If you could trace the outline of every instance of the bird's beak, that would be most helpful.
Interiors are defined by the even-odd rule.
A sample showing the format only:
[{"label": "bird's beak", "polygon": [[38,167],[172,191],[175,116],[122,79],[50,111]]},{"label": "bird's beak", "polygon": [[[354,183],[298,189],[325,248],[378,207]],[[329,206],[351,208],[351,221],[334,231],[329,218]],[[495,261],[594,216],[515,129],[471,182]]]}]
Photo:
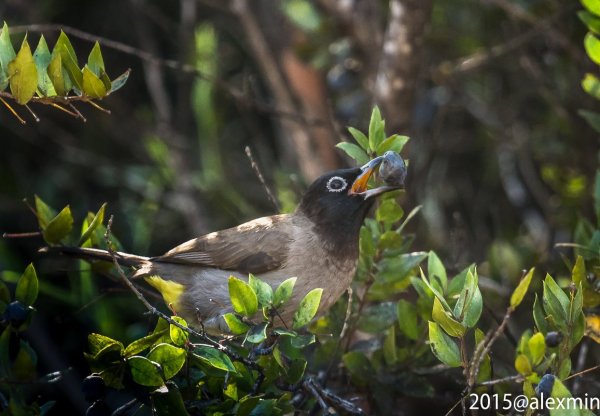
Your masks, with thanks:
[{"label": "bird's beak", "polygon": [[394,190],[400,189],[400,186],[383,185],[373,189],[368,190],[368,182],[371,176],[383,161],[383,156],[379,156],[368,162],[368,163],[361,167],[362,172],[360,174],[353,183],[348,193],[351,195],[361,195],[366,199]]}]

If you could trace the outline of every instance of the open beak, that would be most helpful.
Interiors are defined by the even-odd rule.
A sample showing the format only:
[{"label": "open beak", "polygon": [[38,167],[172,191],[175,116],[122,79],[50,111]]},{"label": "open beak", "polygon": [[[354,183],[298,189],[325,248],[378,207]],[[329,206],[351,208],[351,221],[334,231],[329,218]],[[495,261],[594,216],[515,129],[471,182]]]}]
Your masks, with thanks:
[{"label": "open beak", "polygon": [[368,189],[368,181],[372,175],[382,162],[384,160],[383,156],[379,156],[368,162],[368,163],[361,167],[362,172],[360,174],[353,183],[348,193],[351,195],[361,195],[366,199],[394,190],[401,189],[400,186],[383,185],[373,189]]}]

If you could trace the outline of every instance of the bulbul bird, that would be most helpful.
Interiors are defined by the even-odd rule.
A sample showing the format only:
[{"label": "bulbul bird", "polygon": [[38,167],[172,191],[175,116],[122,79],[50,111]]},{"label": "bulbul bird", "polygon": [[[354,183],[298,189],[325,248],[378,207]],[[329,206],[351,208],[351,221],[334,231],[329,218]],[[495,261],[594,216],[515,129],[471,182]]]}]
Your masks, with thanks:
[{"label": "bulbul bird", "polygon": [[[406,168],[404,162],[398,163],[399,154],[395,153],[375,158],[361,168],[340,169],[324,174],[313,182],[303,196],[295,212],[258,218],[235,227],[211,233],[186,242],[157,257],[145,257],[119,252],[114,254],[120,264],[136,268],[132,278],[144,277],[148,283],[161,293],[165,301],[192,326],[201,326],[210,333],[229,332],[222,315],[232,311],[228,289],[229,275],[246,280],[250,272],[275,288],[289,277],[297,277],[291,299],[278,312],[284,322],[289,323],[301,299],[311,290],[317,288],[323,288],[319,312],[327,310],[350,287],[357,265],[359,250],[359,231],[364,219],[377,196],[402,187]],[[94,259],[112,261],[112,256],[105,250],[88,248],[58,247],[59,252],[90,260]],[[373,189],[367,189],[369,179],[379,165],[386,166],[385,176],[394,178],[391,185],[385,184]]]}]

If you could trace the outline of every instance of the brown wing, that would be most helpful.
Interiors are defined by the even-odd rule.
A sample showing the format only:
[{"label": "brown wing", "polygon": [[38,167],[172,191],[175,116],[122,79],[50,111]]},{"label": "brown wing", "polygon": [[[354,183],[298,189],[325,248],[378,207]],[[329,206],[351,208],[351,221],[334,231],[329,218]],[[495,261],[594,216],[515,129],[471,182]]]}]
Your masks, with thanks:
[{"label": "brown wing", "polygon": [[279,268],[285,263],[291,238],[291,228],[287,215],[278,215],[256,219],[233,228],[216,232],[191,240],[172,249],[162,256],[150,259],[153,261],[195,265],[256,274],[264,273]]}]

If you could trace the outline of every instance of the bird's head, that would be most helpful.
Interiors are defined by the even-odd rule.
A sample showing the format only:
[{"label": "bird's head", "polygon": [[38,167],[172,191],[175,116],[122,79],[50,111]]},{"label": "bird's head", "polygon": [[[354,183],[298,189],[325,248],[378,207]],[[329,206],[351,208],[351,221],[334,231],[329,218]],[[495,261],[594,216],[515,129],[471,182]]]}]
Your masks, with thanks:
[{"label": "bird's head", "polygon": [[[337,249],[347,244],[356,245],[361,224],[377,197],[387,192],[398,189],[403,188],[403,178],[402,183],[384,184],[372,189],[368,189],[368,181],[379,166],[386,161],[383,157],[378,157],[359,168],[341,169],[326,173],[314,181],[303,196],[297,212],[306,215],[315,225],[315,231],[320,234],[322,238],[329,242]],[[404,163],[401,167],[405,172]]]}]

